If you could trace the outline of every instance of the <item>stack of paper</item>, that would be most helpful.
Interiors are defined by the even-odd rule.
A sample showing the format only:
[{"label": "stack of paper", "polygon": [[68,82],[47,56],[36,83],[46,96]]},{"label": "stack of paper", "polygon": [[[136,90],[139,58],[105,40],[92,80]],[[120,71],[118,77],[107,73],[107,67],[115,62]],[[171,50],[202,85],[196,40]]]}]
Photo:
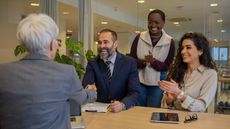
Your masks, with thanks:
[{"label": "stack of paper", "polygon": [[110,104],[106,103],[95,102],[93,103],[89,103],[85,105],[82,106],[82,112],[107,112],[108,110],[108,108]]}]

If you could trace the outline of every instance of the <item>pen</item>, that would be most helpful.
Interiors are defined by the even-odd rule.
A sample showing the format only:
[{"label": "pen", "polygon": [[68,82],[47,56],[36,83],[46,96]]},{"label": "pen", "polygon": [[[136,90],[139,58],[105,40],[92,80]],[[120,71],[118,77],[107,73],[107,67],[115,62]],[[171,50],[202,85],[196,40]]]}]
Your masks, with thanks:
[{"label": "pen", "polygon": [[112,100],[111,99],[110,104],[107,108],[108,113],[109,112],[112,112],[111,105],[111,104],[115,102],[117,100]]},{"label": "pen", "polygon": [[85,110],[85,112],[97,112],[97,110]]},{"label": "pen", "polygon": [[110,108],[110,104],[107,108],[108,113],[109,112],[112,112],[112,109]]}]

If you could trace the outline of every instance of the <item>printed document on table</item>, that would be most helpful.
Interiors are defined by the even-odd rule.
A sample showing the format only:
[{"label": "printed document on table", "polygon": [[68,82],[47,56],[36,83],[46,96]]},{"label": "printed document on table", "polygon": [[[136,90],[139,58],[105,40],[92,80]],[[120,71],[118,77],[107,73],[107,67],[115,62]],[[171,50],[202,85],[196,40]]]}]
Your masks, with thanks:
[{"label": "printed document on table", "polygon": [[108,110],[108,108],[110,104],[109,103],[105,103],[95,102],[93,103],[89,103],[85,105],[82,106],[82,112],[107,112]]},{"label": "printed document on table", "polygon": [[71,116],[70,120],[71,122],[71,129],[84,129],[85,127],[82,117],[83,116]]}]

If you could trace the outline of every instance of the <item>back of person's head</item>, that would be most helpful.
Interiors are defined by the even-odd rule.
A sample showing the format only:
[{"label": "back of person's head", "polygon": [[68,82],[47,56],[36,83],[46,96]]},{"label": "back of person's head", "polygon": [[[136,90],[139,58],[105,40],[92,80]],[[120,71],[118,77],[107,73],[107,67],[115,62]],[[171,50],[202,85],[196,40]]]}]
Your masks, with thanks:
[{"label": "back of person's head", "polygon": [[151,14],[152,14],[156,13],[160,15],[163,21],[165,22],[165,14],[162,10],[158,9],[156,9],[154,10],[150,12],[149,11],[148,18],[149,18]]},{"label": "back of person's head", "polygon": [[117,33],[114,31],[110,29],[104,29],[99,32],[101,33],[110,32],[112,35],[114,43],[117,39]]},{"label": "back of person's head", "polygon": [[59,30],[57,25],[52,18],[45,14],[30,14],[19,23],[17,30],[17,38],[22,45],[31,53],[35,53],[46,54],[50,46],[50,43],[58,37]]}]

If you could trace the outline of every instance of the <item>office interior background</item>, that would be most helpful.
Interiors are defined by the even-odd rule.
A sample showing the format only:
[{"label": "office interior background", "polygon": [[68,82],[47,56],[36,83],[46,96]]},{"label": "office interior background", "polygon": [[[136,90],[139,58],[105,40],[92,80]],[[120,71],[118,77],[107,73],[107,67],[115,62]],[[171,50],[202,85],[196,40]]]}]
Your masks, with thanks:
[{"label": "office interior background", "polygon": [[[201,32],[208,38],[211,44],[211,48],[210,48],[213,57],[219,66],[226,67],[229,65],[229,61],[230,19],[228,10],[230,7],[230,0],[159,0],[144,0],[140,1],[136,0],[6,0],[0,0],[0,29],[0,40],[1,38],[0,46],[0,63],[4,63],[14,61],[20,59],[21,57],[15,57],[13,53],[14,49],[18,43],[16,37],[16,33],[17,25],[21,19],[30,13],[38,13],[45,9],[53,15],[60,28],[60,38],[64,41],[69,37],[77,41],[83,41],[85,50],[89,49],[93,50],[96,55],[97,51],[97,35],[100,30],[104,28],[109,28],[114,30],[118,33],[118,37],[120,42],[118,48],[119,51],[125,54],[129,53],[132,42],[134,38],[139,32],[147,29],[147,16],[150,10],[155,9],[162,9],[166,14],[166,23],[164,28],[168,34],[174,37],[177,42],[184,33],[192,31],[193,32]],[[66,51],[64,42],[62,42],[61,52],[65,55]]]}]

